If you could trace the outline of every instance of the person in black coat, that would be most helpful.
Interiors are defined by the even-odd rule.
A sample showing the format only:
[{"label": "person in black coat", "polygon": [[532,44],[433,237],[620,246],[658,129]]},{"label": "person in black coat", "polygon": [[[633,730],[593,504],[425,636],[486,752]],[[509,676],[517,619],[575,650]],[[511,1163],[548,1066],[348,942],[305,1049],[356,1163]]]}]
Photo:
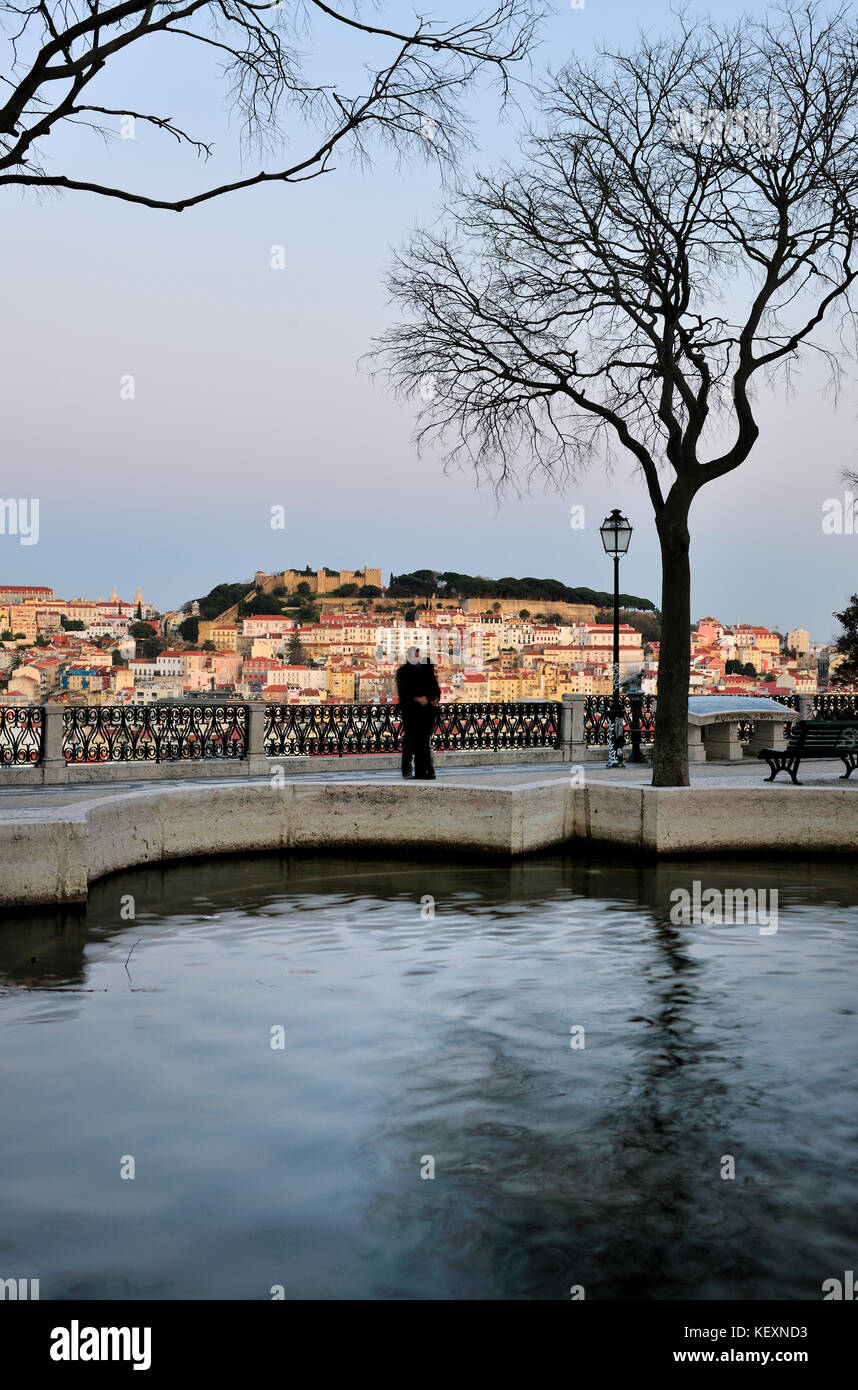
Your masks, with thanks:
[{"label": "person in black coat", "polygon": [[419,649],[411,646],[408,651],[406,661],[397,671],[397,689],[403,725],[402,777],[411,778],[413,762],[415,780],[431,780],[435,778],[430,742],[441,692],[432,663],[427,659],[421,661]]}]

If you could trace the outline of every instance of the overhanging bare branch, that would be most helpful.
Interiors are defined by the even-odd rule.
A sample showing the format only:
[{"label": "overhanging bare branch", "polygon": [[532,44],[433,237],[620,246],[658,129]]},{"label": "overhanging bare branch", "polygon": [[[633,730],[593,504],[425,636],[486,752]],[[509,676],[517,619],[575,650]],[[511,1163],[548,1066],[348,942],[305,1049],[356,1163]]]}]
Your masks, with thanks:
[{"label": "overhanging bare branch", "polygon": [[[326,30],[344,29],[361,45],[369,60],[369,78],[364,92],[345,93],[336,84],[311,82],[306,71],[308,35],[296,0],[260,5],[247,0],[127,0],[103,7],[95,0],[40,0],[29,8],[0,0],[0,25],[8,21],[7,59],[0,62],[0,185],[87,191],[155,208],[179,211],[234,191],[265,182],[295,183],[330,172],[335,149],[366,160],[371,140],[388,142],[401,158],[418,151],[447,169],[469,137],[461,97],[483,71],[498,79],[505,100],[513,67],[524,59],[533,45],[539,0],[500,0],[481,16],[452,25],[416,19],[413,31],[398,32],[356,12],[347,15],[319,0],[309,0],[309,10]],[[80,123],[82,111],[107,116],[134,115],[80,96],[131,46],[147,41],[147,61],[153,61],[154,45],[180,41],[219,53],[230,88],[230,97],[243,122],[245,156],[255,149],[267,153],[263,168],[250,177],[237,177],[175,199],[66,169],[51,171],[43,153],[46,138],[65,123]],[[212,141],[191,138],[163,114],[137,116],[208,157]],[[287,144],[292,115],[298,114],[308,135],[306,148],[286,159],[274,155]]]}]

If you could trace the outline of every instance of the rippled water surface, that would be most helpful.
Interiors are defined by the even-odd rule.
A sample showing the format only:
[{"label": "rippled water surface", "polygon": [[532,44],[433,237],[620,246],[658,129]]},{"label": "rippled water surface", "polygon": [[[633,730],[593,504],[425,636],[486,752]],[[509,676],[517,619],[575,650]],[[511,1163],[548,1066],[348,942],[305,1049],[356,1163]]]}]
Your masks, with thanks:
[{"label": "rippled water surface", "polygon": [[[0,922],[0,1277],[39,1277],[42,1298],[267,1298],[276,1284],[291,1298],[565,1298],[580,1284],[589,1298],[819,1298],[822,1280],[857,1267],[858,1081],[858,915],[850,866],[749,861],[659,865],[542,857],[511,867],[258,857],[169,866],[121,874],[94,886],[85,914],[21,916]],[[699,879],[706,886],[779,890],[778,932],[762,936],[757,926],[672,926],[670,891]],[[735,1158],[735,1179],[721,1178],[724,1155]],[[127,1156],[136,1164],[133,1181],[119,1176]]]}]

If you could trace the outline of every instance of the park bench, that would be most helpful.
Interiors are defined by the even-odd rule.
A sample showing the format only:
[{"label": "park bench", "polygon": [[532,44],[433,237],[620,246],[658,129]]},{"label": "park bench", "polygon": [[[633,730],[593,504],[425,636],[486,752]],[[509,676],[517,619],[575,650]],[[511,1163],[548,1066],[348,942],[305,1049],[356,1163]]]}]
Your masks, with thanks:
[{"label": "park bench", "polygon": [[802,759],[841,759],[846,767],[843,777],[848,778],[858,765],[858,721],[800,721],[793,723],[787,747],[780,749],[759,749],[757,756],[766,759],[771,771],[767,781],[773,781],[778,773],[783,770],[788,771],[794,784],[798,784],[796,773]]}]

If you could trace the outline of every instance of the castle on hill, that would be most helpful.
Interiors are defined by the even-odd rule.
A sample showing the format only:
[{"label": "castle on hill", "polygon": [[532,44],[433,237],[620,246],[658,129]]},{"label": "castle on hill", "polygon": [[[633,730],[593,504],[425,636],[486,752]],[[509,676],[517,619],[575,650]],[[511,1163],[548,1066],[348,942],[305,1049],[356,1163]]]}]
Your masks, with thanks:
[{"label": "castle on hill", "polygon": [[297,592],[299,583],[307,583],[311,594],[320,595],[328,594],[347,584],[355,584],[359,589],[374,587],[380,590],[382,586],[382,573],[380,568],[365,568],[359,571],[324,569],[314,571],[307,567],[303,572],[292,569],[269,575],[262,571],[257,571],[254,576],[254,585],[259,592],[268,594],[281,587],[291,593]]}]

